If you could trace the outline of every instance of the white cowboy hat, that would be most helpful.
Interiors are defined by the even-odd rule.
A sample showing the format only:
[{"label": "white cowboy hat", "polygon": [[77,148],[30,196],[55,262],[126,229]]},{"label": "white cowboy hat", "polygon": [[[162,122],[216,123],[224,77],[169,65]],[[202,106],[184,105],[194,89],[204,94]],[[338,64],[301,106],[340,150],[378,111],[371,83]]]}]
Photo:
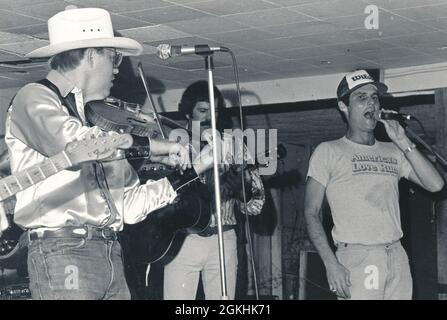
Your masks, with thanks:
[{"label": "white cowboy hat", "polygon": [[50,44],[32,51],[25,56],[31,58],[39,58],[50,57],[62,52],[74,49],[94,47],[110,47],[114,48],[125,56],[132,55],[139,55],[143,50],[142,45],[133,39],[122,37],[114,37],[114,34],[110,15],[106,10],[98,8],[79,8],[74,9],[69,9],[58,13],[48,20],[48,29]]}]

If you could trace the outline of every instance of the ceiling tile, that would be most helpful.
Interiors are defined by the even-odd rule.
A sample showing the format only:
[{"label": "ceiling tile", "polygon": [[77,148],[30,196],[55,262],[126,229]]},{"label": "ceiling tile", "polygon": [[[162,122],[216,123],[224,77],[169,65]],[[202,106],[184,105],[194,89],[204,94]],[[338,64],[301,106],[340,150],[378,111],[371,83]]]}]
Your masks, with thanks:
[{"label": "ceiling tile", "polygon": [[339,28],[333,24],[326,21],[309,21],[305,22],[289,24],[275,26],[263,27],[259,27],[261,30],[278,35],[278,36],[285,37],[300,36],[318,34],[326,33],[335,31]]},{"label": "ceiling tile", "polygon": [[[318,0],[270,0],[270,2],[275,3],[279,5],[287,7],[288,6],[293,6],[305,4],[314,3],[318,1]],[[331,0],[319,0],[319,3],[320,2],[329,1],[333,1]]]},{"label": "ceiling tile", "polygon": [[414,34],[397,37],[389,37],[382,40],[393,45],[398,46],[413,48],[421,48],[431,46],[436,47],[441,46],[445,46],[447,43],[447,33],[439,32],[424,33]]},{"label": "ceiling tile", "polygon": [[4,31],[17,34],[23,34],[35,36],[39,34],[44,34],[43,40],[44,39],[48,39],[47,27],[47,23],[38,23],[40,24],[33,25],[8,28],[3,29]]},{"label": "ceiling tile", "polygon": [[167,6],[172,5],[162,0],[128,0],[124,1],[118,0],[67,0],[67,2],[77,5],[81,7],[96,7],[103,8],[111,12],[119,13],[122,12],[130,12],[140,10],[145,10],[149,8],[158,8]]},{"label": "ceiling tile", "polygon": [[252,49],[263,52],[268,52],[277,51],[281,48],[299,48],[308,47],[312,46],[302,38],[287,37],[289,38],[277,38],[264,40],[252,41],[244,43],[244,47]]},{"label": "ceiling tile", "polygon": [[226,18],[240,23],[254,27],[262,27],[280,25],[314,20],[316,20],[308,16],[289,10],[285,8],[278,8],[274,9],[271,9],[239,14],[228,16]]},{"label": "ceiling tile", "polygon": [[10,9],[22,7],[23,8],[39,4],[59,2],[63,3],[65,1],[61,0],[13,0],[15,1],[7,0],[0,0],[0,8],[5,9]]},{"label": "ceiling tile", "polygon": [[34,3],[30,5],[18,8],[17,7],[11,10],[12,11],[29,16],[38,18],[43,19],[44,23],[49,18],[59,12],[64,10],[68,3],[61,1],[54,1],[49,2],[41,3]]},{"label": "ceiling tile", "polygon": [[136,28],[146,27],[152,25],[151,23],[141,21],[131,17],[124,16],[117,14],[111,14],[112,21],[114,29],[117,30],[122,30]]},{"label": "ceiling tile", "polygon": [[[6,62],[15,61],[19,60],[17,59],[22,57],[14,53],[2,49],[0,44],[0,59],[1,63],[0,64]],[[4,68],[1,65],[0,70]],[[9,71],[9,68],[8,69]]]},{"label": "ceiling tile", "polygon": [[185,7],[181,6],[168,6],[170,7],[157,8],[153,8],[146,10],[138,11],[125,14],[128,16],[136,18],[155,24],[159,24],[177,21],[197,19],[206,17],[210,17],[211,15],[200,11]]},{"label": "ceiling tile", "polygon": [[[387,68],[425,64],[447,60],[447,33],[439,30],[447,30],[447,0],[328,0],[324,1],[302,0],[146,0],[0,0],[0,63],[24,60],[23,54],[48,43],[47,18],[67,5],[103,7],[111,11],[114,27],[124,36],[134,38],[144,45],[143,55],[131,58],[123,67],[131,68],[134,74],[138,74],[136,67],[138,61],[142,62],[149,75],[160,83],[157,87],[166,90],[185,87],[193,81],[207,78],[203,58],[192,54],[161,61],[157,56],[157,45],[164,43],[175,45],[188,45],[205,44],[228,47],[235,53],[242,81],[270,80],[347,71],[366,66]],[[216,83],[233,83],[231,55],[217,51],[214,55]],[[11,77],[16,84],[42,76],[43,69],[38,72],[30,68],[24,70],[21,64],[17,73],[0,67],[0,71],[7,75],[5,84],[0,78],[0,87],[11,86]],[[367,30],[364,26],[365,8],[369,3],[381,6],[378,30]],[[39,63],[44,69],[46,63]]]},{"label": "ceiling tile", "polygon": [[333,1],[321,2],[317,2],[291,7],[289,9],[311,16],[320,19],[327,19],[337,17],[363,14],[366,4],[358,0],[331,0]]},{"label": "ceiling tile", "polygon": [[431,5],[439,4],[443,3],[447,3],[447,1],[445,0],[362,0],[366,3],[373,4],[383,8],[390,9],[397,9],[402,8],[417,7]]},{"label": "ceiling tile", "polygon": [[9,32],[1,32],[0,30],[0,44],[9,44],[13,43],[24,42],[32,40],[32,38],[26,35],[21,34],[17,34]]},{"label": "ceiling tile", "polygon": [[209,34],[206,35],[207,38],[215,40],[216,42],[227,43],[238,43],[242,44],[248,41],[266,40],[278,37],[274,35],[257,29],[250,28],[252,29],[239,30],[237,31],[219,33]]},{"label": "ceiling tile", "polygon": [[237,57],[236,56],[238,65],[242,65],[247,67],[254,68],[259,67],[265,65],[272,64],[280,62],[285,62],[284,58],[268,55],[257,53],[259,54],[250,54]]},{"label": "ceiling tile", "polygon": [[317,67],[308,64],[295,61],[287,61],[283,62],[279,62],[272,64],[264,65],[259,67],[259,70],[261,70],[276,74],[282,74],[287,75],[289,76],[293,74],[300,75],[300,72],[307,71],[311,71],[317,69]]},{"label": "ceiling tile", "polygon": [[148,42],[160,40],[180,38],[190,36],[188,34],[165,25],[155,25],[141,28],[137,28],[124,30],[120,30],[120,32],[123,36],[131,38],[141,42]]},{"label": "ceiling tile", "polygon": [[326,45],[347,43],[354,42],[365,39],[366,37],[366,33],[363,33],[362,29],[360,33],[355,31],[351,31],[339,30],[331,33],[319,34],[318,36],[310,35],[299,37],[297,38],[313,45],[320,46]]},{"label": "ceiling tile", "polygon": [[372,39],[372,40],[342,44],[332,45],[323,47],[329,50],[352,54],[356,54],[367,51],[372,50],[379,50],[386,49],[391,47],[395,47],[395,45],[390,44],[380,40]]},{"label": "ceiling tile", "polygon": [[419,21],[422,20],[431,20],[437,18],[447,17],[447,4],[441,4],[439,5],[427,6],[423,7],[409,8],[393,10],[393,12],[404,17]]},{"label": "ceiling tile", "polygon": [[324,67],[329,64],[332,65],[356,65],[361,64],[366,62],[365,59],[351,55],[347,54],[344,54],[340,55],[320,57],[311,57],[303,59],[298,62],[300,62],[312,65],[319,67]]},{"label": "ceiling tile", "polygon": [[284,50],[272,52],[275,55],[287,59],[292,59],[297,60],[304,59],[310,57],[324,57],[324,56],[340,54],[344,52],[345,48],[342,50],[333,49],[326,47],[310,47],[308,48],[299,48],[287,50]]},{"label": "ceiling tile", "polygon": [[0,49],[5,50],[11,52],[17,53],[18,55],[22,55],[23,59],[24,55],[28,53],[37,48],[48,45],[48,42],[35,40],[31,41],[21,42],[9,44],[2,44],[0,45]]},{"label": "ceiling tile", "polygon": [[403,57],[410,56],[421,55],[417,51],[407,48],[394,47],[396,48],[385,48],[354,53],[355,55],[365,59],[377,61],[382,61],[386,59]]},{"label": "ceiling tile", "polygon": [[446,30],[447,28],[447,17],[443,18],[439,18],[432,20],[424,20],[420,22],[422,24],[429,27],[433,28],[437,30]]},{"label": "ceiling tile", "polygon": [[250,12],[277,7],[279,6],[267,1],[257,0],[246,0],[242,1],[238,0],[211,0],[211,1],[191,3],[186,6],[193,8],[219,16],[241,13],[246,12]]},{"label": "ceiling tile", "polygon": [[238,23],[221,17],[214,18],[203,18],[191,20],[168,23],[166,25],[172,28],[193,34],[198,35],[202,35],[212,33],[232,31],[239,30],[248,28],[246,26]]},{"label": "ceiling tile", "polygon": [[32,18],[28,16],[20,14],[15,13],[10,11],[0,9],[0,29],[8,29],[16,27],[21,27],[29,25],[37,24],[41,24],[44,20],[42,19]]}]

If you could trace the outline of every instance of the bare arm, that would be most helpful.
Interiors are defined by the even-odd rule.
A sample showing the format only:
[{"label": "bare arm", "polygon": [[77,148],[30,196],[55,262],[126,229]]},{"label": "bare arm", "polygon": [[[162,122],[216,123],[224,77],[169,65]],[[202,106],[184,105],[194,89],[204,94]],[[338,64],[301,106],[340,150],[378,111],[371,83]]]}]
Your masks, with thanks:
[{"label": "bare arm", "polygon": [[[444,180],[436,169],[428,159],[420,152],[416,149],[413,149],[405,154],[407,159],[410,163],[413,169],[409,175],[409,180],[419,185],[428,191],[433,192],[438,192],[443,188],[444,184]],[[401,147],[404,151],[406,149],[405,145],[411,146],[411,142],[400,142],[405,146]],[[408,138],[405,140],[409,140]]]},{"label": "bare arm", "polygon": [[409,180],[419,185],[428,191],[433,192],[440,191],[444,185],[444,180],[436,169],[425,156],[416,149],[405,152],[405,150],[413,144],[407,136],[406,136],[404,128],[396,121],[388,121],[380,120],[384,125],[387,133],[392,141],[404,152],[407,159],[410,162],[412,169],[409,176]]},{"label": "bare arm", "polygon": [[339,296],[346,298],[350,298],[349,285],[350,287],[349,275],[349,271],[339,263],[329,244],[322,222],[322,217],[320,214],[325,192],[325,187],[314,179],[309,177],[306,184],[305,195],[305,208],[304,210],[308,233],[311,240],[323,261],[327,271],[328,282],[331,289],[335,290]]}]

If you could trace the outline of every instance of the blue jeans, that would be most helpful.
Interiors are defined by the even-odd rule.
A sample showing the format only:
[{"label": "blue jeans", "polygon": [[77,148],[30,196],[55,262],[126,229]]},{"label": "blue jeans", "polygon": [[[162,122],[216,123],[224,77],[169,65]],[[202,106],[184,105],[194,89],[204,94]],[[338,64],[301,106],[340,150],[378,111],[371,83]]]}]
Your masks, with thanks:
[{"label": "blue jeans", "polygon": [[48,238],[30,241],[28,248],[28,269],[32,299],[59,300],[63,299],[84,300],[109,299],[130,299],[130,295],[124,275],[121,247],[118,241],[75,238]]},{"label": "blue jeans", "polygon": [[399,240],[391,245],[371,245],[347,244],[341,243],[337,244],[338,248],[336,254],[340,263],[349,270],[351,286],[349,288],[352,300],[409,300],[412,296],[412,279],[410,270],[408,257]]}]

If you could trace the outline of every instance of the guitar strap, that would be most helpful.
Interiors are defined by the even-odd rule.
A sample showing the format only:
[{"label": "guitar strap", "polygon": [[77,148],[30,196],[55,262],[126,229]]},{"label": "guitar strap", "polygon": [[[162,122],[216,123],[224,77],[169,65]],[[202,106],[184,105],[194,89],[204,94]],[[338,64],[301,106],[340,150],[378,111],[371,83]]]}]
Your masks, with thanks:
[{"label": "guitar strap", "polygon": [[[102,191],[101,192],[105,199],[111,214],[108,219],[104,225],[104,227],[110,226],[114,222],[117,215],[118,215],[118,211],[113,200],[108,187],[104,170],[103,166],[101,162],[96,161],[92,163],[98,185]],[[79,114],[76,105],[75,98],[73,93],[69,93],[65,99],[60,92],[56,85],[46,78],[35,82],[45,86],[57,94],[61,103],[66,106],[70,116],[72,116],[78,119],[82,122],[82,119]],[[90,125],[87,123],[88,127]]]}]

